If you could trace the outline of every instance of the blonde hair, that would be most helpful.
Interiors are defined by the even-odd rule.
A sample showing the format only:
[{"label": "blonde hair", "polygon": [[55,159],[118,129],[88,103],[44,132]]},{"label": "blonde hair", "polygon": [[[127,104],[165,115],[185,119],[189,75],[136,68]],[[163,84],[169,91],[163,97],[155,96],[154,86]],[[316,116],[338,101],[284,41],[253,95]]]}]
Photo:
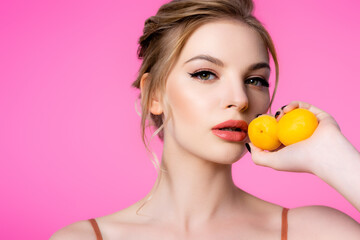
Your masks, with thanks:
[{"label": "blonde hair", "polygon": [[[140,89],[141,78],[145,73],[149,73],[147,78],[142,87],[142,91],[139,96],[141,100],[141,132],[142,140],[146,148],[150,152],[145,131],[147,127],[153,126],[157,129],[154,133],[152,137],[158,135],[161,141],[163,141],[164,135],[163,128],[171,116],[171,109],[168,109],[169,114],[164,123],[164,114],[158,115],[152,114],[149,109],[151,105],[152,98],[156,92],[165,93],[166,80],[172,67],[175,63],[183,47],[190,36],[197,28],[206,23],[213,21],[224,19],[233,19],[241,21],[257,31],[259,33],[272,57],[275,67],[275,86],[269,106],[270,109],[276,92],[279,75],[279,69],[277,57],[273,42],[269,34],[260,22],[252,14],[254,6],[252,0],[174,0],[161,6],[156,15],[146,19],[143,31],[143,35],[139,38],[138,57],[142,62],[137,79],[133,82],[132,86]],[[155,155],[156,165],[159,164]],[[148,124],[145,123],[149,120]]]}]

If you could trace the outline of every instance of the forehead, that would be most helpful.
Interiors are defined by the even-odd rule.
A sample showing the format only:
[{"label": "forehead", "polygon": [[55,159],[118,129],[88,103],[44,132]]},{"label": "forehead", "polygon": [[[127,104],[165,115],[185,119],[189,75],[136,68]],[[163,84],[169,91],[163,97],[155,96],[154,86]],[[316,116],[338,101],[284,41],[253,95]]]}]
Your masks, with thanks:
[{"label": "forehead", "polygon": [[225,66],[231,64],[249,65],[258,62],[268,62],[268,55],[266,47],[259,33],[244,23],[236,20],[218,20],[220,21],[211,22],[203,25],[193,32],[186,43],[179,57],[179,62],[184,62],[194,56],[201,54],[205,54],[213,56],[222,60],[225,64]]}]

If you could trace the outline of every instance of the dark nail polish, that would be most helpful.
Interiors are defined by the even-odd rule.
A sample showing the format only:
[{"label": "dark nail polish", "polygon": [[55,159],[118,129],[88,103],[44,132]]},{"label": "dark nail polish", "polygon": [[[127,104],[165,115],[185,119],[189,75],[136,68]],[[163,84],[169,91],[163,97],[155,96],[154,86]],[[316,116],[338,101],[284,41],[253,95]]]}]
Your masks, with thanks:
[{"label": "dark nail polish", "polygon": [[281,107],[281,111],[282,110],[288,105],[283,105],[285,106]]},{"label": "dark nail polish", "polygon": [[277,111],[275,114],[275,118],[276,118],[280,115],[280,111]]},{"label": "dark nail polish", "polygon": [[263,114],[257,114],[256,117],[258,117]]},{"label": "dark nail polish", "polygon": [[251,149],[248,143],[245,143],[245,145],[248,151],[251,153]]}]

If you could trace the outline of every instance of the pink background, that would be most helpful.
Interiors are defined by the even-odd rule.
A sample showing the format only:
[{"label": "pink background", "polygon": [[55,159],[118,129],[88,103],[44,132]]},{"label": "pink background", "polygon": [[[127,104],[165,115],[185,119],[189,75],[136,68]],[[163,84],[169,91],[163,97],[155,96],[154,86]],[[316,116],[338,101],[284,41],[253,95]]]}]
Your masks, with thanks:
[{"label": "pink background", "polygon": [[[106,215],[117,211],[139,200],[150,190],[156,178],[156,174],[140,138],[140,119],[133,108],[138,92],[129,86],[135,78],[140,63],[136,58],[137,42],[146,18],[156,13],[163,0],[119,1],[32,1],[9,0],[0,2],[0,188],[1,192],[0,229],[2,239],[48,239],[53,232],[75,221]],[[356,0],[332,1],[326,0],[316,1],[256,0],[256,15],[265,25],[272,35],[278,51],[281,72],[280,84],[273,111],[292,100],[307,101],[332,114],[338,121],[344,134],[359,149],[360,144],[358,104],[359,100],[360,14],[360,2]],[[254,165],[248,155],[234,165],[234,177],[237,184],[245,190],[266,200],[288,207],[307,205],[327,205],[341,210],[360,222],[360,213],[334,190],[316,177],[308,174],[280,172]],[[153,148],[161,157],[161,145],[154,141]]]}]

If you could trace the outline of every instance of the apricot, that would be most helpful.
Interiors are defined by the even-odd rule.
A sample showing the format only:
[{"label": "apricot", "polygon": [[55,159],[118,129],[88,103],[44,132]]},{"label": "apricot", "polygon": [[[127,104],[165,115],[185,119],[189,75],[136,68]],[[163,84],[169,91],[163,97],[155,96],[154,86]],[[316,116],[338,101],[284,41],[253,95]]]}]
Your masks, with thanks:
[{"label": "apricot", "polygon": [[267,115],[262,115],[258,117],[251,121],[248,127],[248,135],[251,142],[256,146],[262,149],[267,150],[274,150],[278,148],[281,144],[277,136],[277,121],[273,116]]},{"label": "apricot", "polygon": [[298,108],[293,110],[286,114],[279,120],[278,125],[278,131],[277,135],[281,143],[286,146],[299,142],[308,138],[313,134],[318,125],[318,121],[315,115],[311,111],[304,109]]},{"label": "apricot", "polygon": [[276,149],[282,144],[286,146],[299,142],[308,138],[313,134],[318,125],[318,121],[315,115],[311,111],[304,109],[299,108],[286,113],[278,122],[273,116],[267,115],[262,115],[258,117],[251,121],[248,127],[248,135],[251,142],[256,146],[262,149],[271,151]]}]

